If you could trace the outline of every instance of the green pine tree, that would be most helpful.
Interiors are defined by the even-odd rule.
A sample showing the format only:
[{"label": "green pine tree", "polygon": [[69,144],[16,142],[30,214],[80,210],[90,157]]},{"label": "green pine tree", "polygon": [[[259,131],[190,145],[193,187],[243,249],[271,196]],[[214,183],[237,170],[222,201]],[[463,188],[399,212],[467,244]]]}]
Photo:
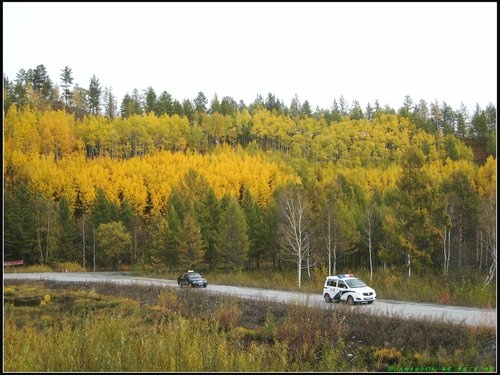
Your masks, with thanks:
[{"label": "green pine tree", "polygon": [[181,265],[187,268],[197,268],[203,260],[204,248],[204,244],[202,238],[200,226],[197,221],[192,210],[186,214],[179,236],[179,245],[178,245],[180,261]]},{"label": "green pine tree", "polygon": [[223,212],[219,226],[219,240],[218,249],[219,247],[222,263],[222,267],[226,272],[230,270],[241,270],[244,266],[248,256],[249,242],[247,231],[247,224],[243,210],[239,205],[236,199],[231,197],[226,208]]}]

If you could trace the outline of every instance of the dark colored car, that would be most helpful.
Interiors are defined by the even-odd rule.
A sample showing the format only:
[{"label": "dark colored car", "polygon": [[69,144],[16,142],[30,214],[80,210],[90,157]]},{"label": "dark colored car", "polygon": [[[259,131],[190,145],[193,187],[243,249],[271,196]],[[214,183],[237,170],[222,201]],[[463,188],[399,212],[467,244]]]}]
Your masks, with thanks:
[{"label": "dark colored car", "polygon": [[198,287],[206,287],[208,283],[206,279],[199,274],[191,270],[187,271],[189,272],[184,273],[177,278],[178,285],[181,287],[185,286]]}]

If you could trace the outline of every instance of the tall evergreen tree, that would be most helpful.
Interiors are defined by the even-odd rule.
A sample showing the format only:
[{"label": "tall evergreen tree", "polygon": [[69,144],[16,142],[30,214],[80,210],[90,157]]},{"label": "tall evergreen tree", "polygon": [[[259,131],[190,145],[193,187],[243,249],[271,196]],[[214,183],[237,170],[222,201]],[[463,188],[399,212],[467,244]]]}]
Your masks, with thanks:
[{"label": "tall evergreen tree", "polygon": [[262,224],[259,228],[258,233],[258,242],[257,247],[263,248],[262,256],[262,260],[272,261],[273,270],[274,269],[280,268],[279,259],[280,252],[279,251],[280,246],[279,239],[279,225],[280,223],[278,206],[276,200],[272,199],[262,210]]},{"label": "tall evergreen tree", "polygon": [[180,259],[179,254],[178,248],[179,244],[180,233],[182,229],[182,220],[179,215],[177,211],[176,206],[171,199],[167,209],[167,215],[168,231],[166,239],[166,248],[165,259],[170,271],[178,268]]},{"label": "tall evergreen tree", "polygon": [[[459,270],[465,267],[475,268],[475,256],[474,252],[476,240],[476,234],[480,225],[479,221],[480,211],[479,213],[480,201],[478,194],[474,191],[473,184],[468,175],[463,171],[455,171],[441,185],[441,189],[443,196],[440,203],[444,206],[446,220],[445,221],[447,235],[444,240],[448,241],[449,255],[447,266],[452,270]],[[438,265],[442,262],[436,262]]]},{"label": "tall evergreen tree", "polygon": [[339,122],[341,118],[341,114],[339,105],[336,99],[334,99],[332,104],[331,113],[331,121],[334,122]]},{"label": "tall evergreen tree", "polygon": [[264,104],[265,107],[270,113],[273,109],[278,111],[279,110],[278,101],[275,96],[271,93],[268,93],[268,95]]},{"label": "tall evergreen tree", "polygon": [[77,236],[77,229],[76,222],[73,216],[68,199],[64,196],[59,202],[59,221],[61,230],[58,249],[55,255],[56,260],[78,262],[79,260],[79,255],[76,242]]},{"label": "tall evergreen tree", "polygon": [[192,125],[195,119],[195,113],[193,105],[190,100],[186,99],[182,101],[183,112],[184,114],[188,119]]},{"label": "tall evergreen tree", "polygon": [[178,100],[174,100],[173,103],[173,114],[177,114],[179,116],[184,116],[184,109],[182,105]]},{"label": "tall evergreen tree", "polygon": [[399,245],[405,252],[408,276],[411,276],[411,272],[413,268],[419,268],[430,263],[433,252],[435,248],[436,235],[438,232],[430,219],[436,203],[436,198],[430,188],[430,184],[427,175],[421,170],[425,160],[425,155],[418,147],[412,146],[406,152],[403,162],[403,172],[397,183],[397,187],[396,194],[393,199],[397,202],[395,205],[398,222],[397,226],[399,234]]},{"label": "tall evergreen tree", "polygon": [[194,103],[195,111],[201,113],[205,113],[207,112],[207,108],[208,100],[203,93],[204,92],[199,92],[197,96],[194,100]]},{"label": "tall evergreen tree", "polygon": [[34,207],[36,222],[35,231],[37,238],[37,253],[40,264],[48,264],[54,261],[54,256],[58,248],[59,223],[57,219],[57,212],[54,206],[54,202],[46,198],[40,194],[35,195]]},{"label": "tall evergreen tree", "polygon": [[32,85],[33,83],[33,88],[35,91],[42,92],[46,83],[50,80],[48,74],[44,65],[42,64],[41,64],[37,66],[33,72],[33,78]]},{"label": "tall evergreen tree", "polygon": [[138,256],[137,252],[138,252],[137,227],[136,220],[136,216],[132,207],[128,199],[124,198],[118,211],[119,221],[123,223],[127,230],[132,236],[132,246],[130,249],[130,258],[133,264],[135,264],[137,260]]},{"label": "tall evergreen tree", "polygon": [[338,102],[339,104],[339,108],[340,116],[348,116],[349,112],[349,107],[347,102],[345,98],[341,95]]},{"label": "tall evergreen tree", "polygon": [[227,206],[224,210],[218,227],[219,237],[218,250],[219,248],[221,259],[221,266],[226,272],[232,270],[241,270],[244,266],[247,260],[249,245],[249,241],[247,233],[247,223],[243,211],[235,198],[229,197]]},{"label": "tall evergreen tree", "polygon": [[413,119],[418,129],[422,129],[430,133],[433,133],[432,127],[432,123],[430,117],[429,108],[425,100],[420,100],[418,104],[415,106],[413,114]]},{"label": "tall evergreen tree", "polygon": [[374,117],[375,111],[371,104],[369,102],[366,107],[365,114],[365,116],[364,117],[371,121],[373,121]]},{"label": "tall evergreen tree", "polygon": [[462,103],[461,102],[460,108],[456,111],[455,115],[457,127],[456,132],[457,139],[458,138],[463,141],[464,140],[468,137],[469,133],[469,116],[468,111],[464,104]]},{"label": "tall evergreen tree", "polygon": [[134,107],[132,98],[129,93],[126,93],[123,98],[120,107],[120,114],[122,118],[127,118],[132,115],[134,114]]},{"label": "tall evergreen tree", "polygon": [[3,99],[4,97],[3,106],[4,113],[7,113],[8,110],[11,105],[15,103],[14,87],[15,87],[13,83],[8,78],[4,72],[3,81],[4,82],[3,89]]},{"label": "tall evergreen tree", "polygon": [[168,223],[165,217],[161,213],[157,213],[153,218],[151,222],[148,226],[149,243],[148,250],[146,253],[146,262],[153,265],[157,265],[163,268],[168,264],[167,254],[168,250],[168,244],[167,242],[169,230]]},{"label": "tall evergreen tree", "polygon": [[104,115],[110,119],[114,119],[117,114],[117,103],[116,98],[113,94],[112,89],[111,87],[104,89]]},{"label": "tall evergreen tree", "polygon": [[120,221],[120,212],[118,206],[114,203],[108,200],[105,192],[102,188],[98,188],[96,194],[96,198],[93,205],[91,215],[91,220],[96,229],[100,224],[116,221]]},{"label": "tall evergreen tree", "polygon": [[221,101],[221,107],[220,105],[221,112],[223,115],[227,115],[234,116],[237,110],[238,106],[235,100],[232,98],[228,96],[224,96]]},{"label": "tall evergreen tree", "polygon": [[446,102],[443,102],[441,107],[442,119],[442,130],[444,135],[455,134],[456,134],[456,122],[455,113],[452,108],[453,107],[449,106]]},{"label": "tall evergreen tree", "polygon": [[169,116],[173,115],[173,101],[172,97],[167,91],[163,91],[160,95],[156,103],[155,112],[156,116],[160,116],[164,114],[168,114]]},{"label": "tall evergreen tree", "polygon": [[217,113],[221,113],[221,105],[217,95],[217,93],[215,93],[213,98],[211,102],[210,109],[209,113],[212,114]]},{"label": "tall evergreen tree", "polygon": [[82,118],[85,114],[89,113],[89,99],[88,90],[79,86],[80,85],[76,84],[73,91],[73,100],[75,108],[77,115],[77,117]]},{"label": "tall evergreen tree", "polygon": [[26,265],[33,265],[39,260],[36,251],[37,238],[36,240],[36,221],[34,209],[34,199],[33,195],[24,182],[20,182],[10,189],[6,189],[4,203],[4,236],[3,240],[4,246],[4,260],[24,260]]},{"label": "tall evergreen tree", "polygon": [[214,191],[210,186],[203,199],[199,199],[196,209],[198,220],[205,245],[204,261],[210,270],[215,269],[220,260],[218,248],[218,225],[221,215],[221,209]]},{"label": "tall evergreen tree", "polygon": [[137,114],[141,115],[144,113],[143,108],[143,103],[142,105],[143,98],[140,94],[137,88],[134,88],[131,95],[132,99],[133,107],[133,114]]},{"label": "tall evergreen tree", "polygon": [[309,100],[305,100],[302,104],[301,109],[301,116],[304,117],[311,117],[312,115],[312,110],[308,101]]},{"label": "tall evergreen tree", "polygon": [[27,71],[24,69],[20,69],[16,75],[16,79],[14,81],[14,101],[18,107],[25,107],[28,103],[29,97],[29,93],[32,88],[32,82]]},{"label": "tall evergreen tree", "polygon": [[261,211],[259,205],[255,202],[249,189],[244,187],[242,192],[241,205],[246,217],[248,228],[247,232],[249,240],[249,262],[254,261],[258,269],[260,264],[265,248],[261,246],[260,236],[262,228],[261,217]]},{"label": "tall evergreen tree", "polygon": [[301,104],[297,94],[295,94],[291,101],[290,108],[290,115],[292,119],[294,119],[298,118],[298,117],[301,112]]},{"label": "tall evergreen tree", "polygon": [[147,115],[148,113],[153,112],[156,107],[157,101],[157,96],[154,89],[151,86],[147,88],[147,89],[144,93],[144,111]]},{"label": "tall evergreen tree", "polygon": [[350,118],[354,120],[358,120],[363,118],[364,117],[363,112],[359,103],[359,101],[355,100],[354,99],[353,104],[351,111]]},{"label": "tall evergreen tree", "polygon": [[404,99],[402,107],[399,110],[398,114],[404,117],[411,118],[411,114],[413,113],[414,109],[413,101],[411,97],[408,95],[406,95]]},{"label": "tall evergreen tree", "polygon": [[192,210],[191,210],[186,214],[179,236],[179,243],[178,247],[179,251],[180,263],[187,268],[197,268],[201,263],[203,259],[204,249],[204,244],[202,238],[200,227]]},{"label": "tall evergreen tree", "polygon": [[67,66],[66,66],[62,69],[61,74],[61,80],[62,84],[61,85],[63,99],[64,97],[65,106],[68,107],[68,103],[71,103],[71,100],[73,96],[73,94],[71,90],[71,86],[73,82],[72,70]]},{"label": "tall evergreen tree", "polygon": [[97,115],[100,113],[101,105],[101,99],[102,89],[98,79],[93,75],[90,81],[88,92],[88,100],[90,113]]},{"label": "tall evergreen tree", "polygon": [[437,101],[435,101],[431,103],[430,112],[430,119],[432,126],[432,128],[431,133],[437,135],[438,133],[443,131],[443,116],[441,108]]},{"label": "tall evergreen tree", "polygon": [[485,109],[485,113],[487,120],[487,132],[486,145],[486,149],[487,153],[496,157],[497,143],[496,133],[497,133],[496,125],[497,119],[496,113],[496,109],[494,105],[490,103]]}]

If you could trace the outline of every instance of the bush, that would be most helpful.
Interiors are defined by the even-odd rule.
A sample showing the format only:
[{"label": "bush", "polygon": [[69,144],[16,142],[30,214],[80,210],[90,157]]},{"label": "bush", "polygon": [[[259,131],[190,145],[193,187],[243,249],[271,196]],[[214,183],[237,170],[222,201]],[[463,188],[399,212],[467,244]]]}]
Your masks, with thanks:
[{"label": "bush", "polygon": [[57,271],[64,272],[81,272],[85,271],[84,268],[77,263],[75,262],[60,262],[62,263],[57,263],[56,268]]},{"label": "bush", "polygon": [[36,273],[51,272],[52,270],[50,266],[46,265],[30,265],[32,266],[11,267],[4,267],[4,272],[17,273]]}]

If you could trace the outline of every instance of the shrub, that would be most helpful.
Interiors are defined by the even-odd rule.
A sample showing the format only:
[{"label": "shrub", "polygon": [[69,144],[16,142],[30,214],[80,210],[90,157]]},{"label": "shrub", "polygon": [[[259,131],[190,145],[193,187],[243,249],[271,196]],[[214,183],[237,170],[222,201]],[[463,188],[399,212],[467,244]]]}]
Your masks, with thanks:
[{"label": "shrub", "polygon": [[17,273],[34,273],[51,272],[52,270],[50,266],[46,265],[29,265],[31,266],[11,267],[4,267],[4,272]]},{"label": "shrub", "polygon": [[374,356],[377,361],[381,363],[394,364],[398,362],[401,357],[401,353],[399,350],[392,348],[381,348],[383,349],[378,349],[374,352]]},{"label": "shrub", "polygon": [[61,262],[56,265],[56,270],[62,272],[83,272],[84,268],[77,263],[75,262]]},{"label": "shrub", "polygon": [[42,306],[43,306],[47,305],[51,303],[51,298],[50,294],[45,294],[40,304]]},{"label": "shrub", "polygon": [[210,320],[214,323],[218,323],[220,327],[227,331],[235,327],[239,317],[240,313],[238,306],[234,303],[228,305],[224,304],[220,305],[215,312],[210,316]]}]

